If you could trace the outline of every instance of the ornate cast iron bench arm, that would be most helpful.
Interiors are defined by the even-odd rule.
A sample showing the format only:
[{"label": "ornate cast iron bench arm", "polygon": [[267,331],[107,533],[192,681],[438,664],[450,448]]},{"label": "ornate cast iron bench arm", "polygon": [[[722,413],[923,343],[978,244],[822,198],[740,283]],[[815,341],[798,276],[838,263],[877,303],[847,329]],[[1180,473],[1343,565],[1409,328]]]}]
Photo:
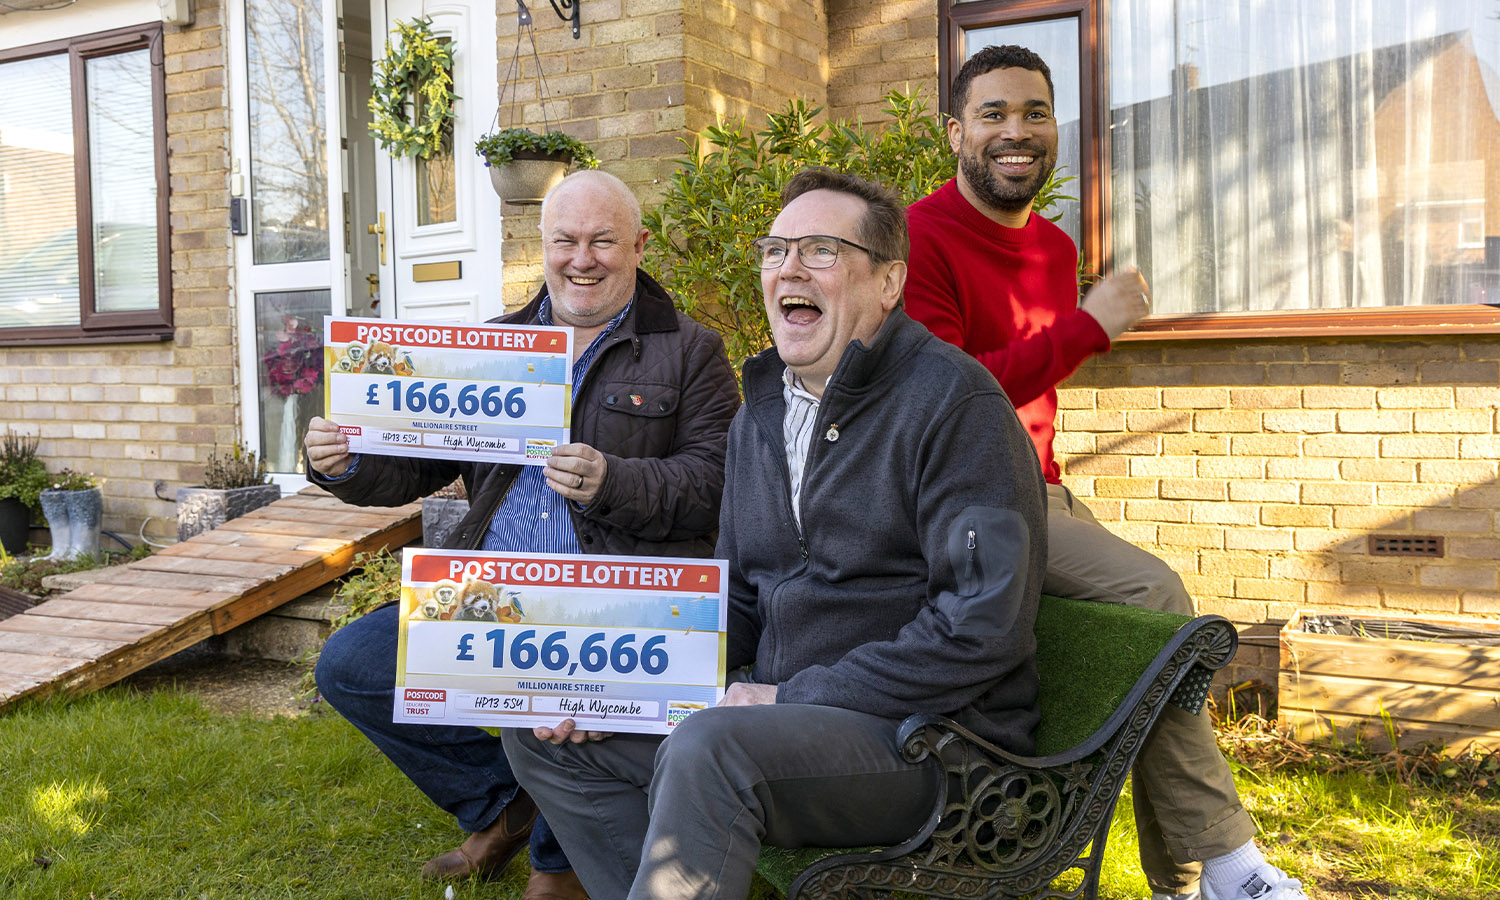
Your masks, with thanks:
[{"label": "ornate cast iron bench arm", "polygon": [[[1168,702],[1199,714],[1214,672],[1232,659],[1237,641],[1234,626],[1218,615],[1191,619],[1103,604],[1045,598],[1037,628],[1042,717],[1036,757],[1017,756],[988,743],[943,716],[913,715],[902,723],[899,734],[905,757],[915,763],[932,756],[940,761],[938,801],[926,825],[902,845],[884,849],[856,851],[765,849],[760,873],[792,900],[812,898],[883,897],[895,892],[949,898],[1094,898],[1113,810],[1142,743]],[[1124,641],[1127,653],[1108,656]]]}]

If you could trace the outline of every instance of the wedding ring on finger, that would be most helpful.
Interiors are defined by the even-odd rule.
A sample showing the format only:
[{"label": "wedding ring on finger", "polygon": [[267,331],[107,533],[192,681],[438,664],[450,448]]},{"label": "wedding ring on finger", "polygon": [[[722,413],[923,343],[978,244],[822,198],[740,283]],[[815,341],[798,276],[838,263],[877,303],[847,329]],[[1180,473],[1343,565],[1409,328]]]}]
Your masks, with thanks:
[{"label": "wedding ring on finger", "polygon": [[580,474],[578,477],[577,483],[574,489],[581,489],[583,485],[584,481],[584,477]]}]

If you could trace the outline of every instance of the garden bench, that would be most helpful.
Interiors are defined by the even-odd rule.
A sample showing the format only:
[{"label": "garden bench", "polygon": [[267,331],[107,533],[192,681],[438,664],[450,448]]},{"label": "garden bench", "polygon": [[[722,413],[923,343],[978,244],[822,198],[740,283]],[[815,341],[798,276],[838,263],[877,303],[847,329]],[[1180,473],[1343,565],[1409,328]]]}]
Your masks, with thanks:
[{"label": "garden bench", "polygon": [[930,756],[940,759],[938,800],[925,826],[900,846],[852,850],[764,848],[757,871],[789,900],[886,897],[894,893],[953,898],[1095,898],[1113,811],[1143,740],[1168,702],[1200,715],[1214,673],[1233,657],[1237,643],[1236,629],[1221,616],[1187,617],[1112,604],[1043,597],[1036,624],[1041,717],[1035,757],[1016,756],[982,740],[945,717],[925,714],[907,717],[897,734],[906,758],[914,763]]}]

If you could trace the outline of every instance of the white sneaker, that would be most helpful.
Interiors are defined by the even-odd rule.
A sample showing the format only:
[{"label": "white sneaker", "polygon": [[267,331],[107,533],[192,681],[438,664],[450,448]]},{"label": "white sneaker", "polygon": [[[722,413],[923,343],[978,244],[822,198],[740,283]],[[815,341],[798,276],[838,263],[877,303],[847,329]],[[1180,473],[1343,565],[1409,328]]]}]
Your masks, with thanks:
[{"label": "white sneaker", "polygon": [[1268,863],[1258,868],[1240,883],[1235,894],[1221,898],[1214,893],[1207,879],[1202,880],[1200,887],[1204,900],[1308,900],[1299,880],[1288,876],[1284,871]]},{"label": "white sneaker", "polygon": [[1200,891],[1193,891],[1189,893],[1175,894],[1165,894],[1153,892],[1151,900],[1200,900]]}]

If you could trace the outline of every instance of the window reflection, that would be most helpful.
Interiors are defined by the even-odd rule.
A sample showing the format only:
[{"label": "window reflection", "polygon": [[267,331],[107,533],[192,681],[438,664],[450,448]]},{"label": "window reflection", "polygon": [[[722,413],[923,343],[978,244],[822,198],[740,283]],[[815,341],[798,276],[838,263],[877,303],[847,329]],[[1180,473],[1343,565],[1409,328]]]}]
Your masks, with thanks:
[{"label": "window reflection", "polygon": [[246,3],[247,45],[254,261],[259,264],[329,259],[330,248],[324,113],[324,85],[321,4],[313,0],[256,0]]},{"label": "window reflection", "polygon": [[94,310],[100,312],[153,309],[159,306],[158,266],[157,201],[149,50],[145,49],[85,60],[88,106],[94,275]]},{"label": "window reflection", "polygon": [[1227,312],[1500,302],[1500,80],[1500,22],[1470,3],[1409,3],[1404,0],[1347,0],[1336,17],[1319,4],[1281,0],[1180,0],[1169,7],[1144,0],[1117,0],[1111,7],[1110,119],[1114,258],[1139,265],[1152,282],[1156,312]]},{"label": "window reflection", "polygon": [[417,174],[416,180],[418,225],[428,225],[456,221],[455,161],[451,148],[446,147],[427,158],[416,158]]},{"label": "window reflection", "polygon": [[73,107],[67,53],[3,63],[0,72],[0,180],[0,327],[76,325],[80,322],[79,272],[74,179]]}]

